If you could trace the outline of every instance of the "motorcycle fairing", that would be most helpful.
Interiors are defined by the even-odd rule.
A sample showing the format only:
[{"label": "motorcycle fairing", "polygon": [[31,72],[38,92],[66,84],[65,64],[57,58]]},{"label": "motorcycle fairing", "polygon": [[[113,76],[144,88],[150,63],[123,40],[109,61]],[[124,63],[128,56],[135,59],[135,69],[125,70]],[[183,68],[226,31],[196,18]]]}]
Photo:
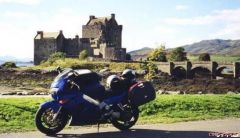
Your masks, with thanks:
[{"label": "motorcycle fairing", "polygon": [[[90,101],[87,99],[83,97],[85,97],[84,93],[83,96],[75,99],[82,99],[84,102],[78,104],[77,108],[74,108],[74,112],[71,112],[72,116],[72,119],[70,125],[71,126],[86,125],[97,124],[101,116],[100,110],[98,105],[94,104]],[[128,94],[124,93],[118,96],[111,97],[103,101],[106,103],[110,105],[111,104],[117,104],[121,102],[125,97]]]},{"label": "motorcycle fairing", "polygon": [[51,101],[43,103],[40,107],[43,108],[47,109],[48,108],[54,109],[53,110],[55,113],[58,112],[59,108],[60,110],[61,105],[56,101]]}]

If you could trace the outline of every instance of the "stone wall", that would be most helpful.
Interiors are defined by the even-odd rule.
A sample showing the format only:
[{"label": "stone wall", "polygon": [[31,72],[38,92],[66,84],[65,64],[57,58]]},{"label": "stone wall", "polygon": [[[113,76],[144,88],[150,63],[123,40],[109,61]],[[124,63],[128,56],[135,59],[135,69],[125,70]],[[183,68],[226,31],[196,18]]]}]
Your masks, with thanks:
[{"label": "stone wall", "polygon": [[121,48],[122,44],[121,45],[122,37],[122,27],[121,25],[117,26],[113,24],[114,25],[111,25],[107,26],[105,34],[105,39],[108,47],[112,47]]},{"label": "stone wall", "polygon": [[67,56],[72,57],[77,57],[79,55],[79,51],[83,50],[82,49],[80,46],[80,40],[76,38],[72,39],[65,39],[64,42],[64,50]]},{"label": "stone wall", "polygon": [[62,31],[60,31],[60,33],[56,40],[57,46],[57,51],[63,51],[64,49],[64,42],[65,38],[62,33]]},{"label": "stone wall", "polygon": [[233,78],[240,78],[240,62],[236,62],[228,64],[223,64],[215,62],[156,62],[155,64],[157,65],[158,69],[159,70],[160,70],[169,74],[170,75],[172,75],[172,73],[176,68],[181,67],[186,71],[186,78],[190,78],[193,77],[191,73],[194,69],[198,68],[202,68],[207,69],[211,72],[212,78],[212,79],[216,79],[216,77],[221,75],[221,73],[222,69],[227,68],[232,70],[233,72]]},{"label": "stone wall", "polygon": [[89,56],[100,58],[103,58],[115,60],[126,60],[126,49],[122,48],[122,25],[118,25],[115,19],[115,14],[111,14],[111,18],[107,17],[101,18],[97,18],[94,16],[90,16],[90,20],[87,24],[82,26],[82,38],[77,37],[66,39],[61,31],[57,34],[53,32],[45,33],[42,31],[38,31],[38,33],[34,40],[34,63],[35,65],[39,64],[42,60],[47,60],[50,55],[55,52],[64,52],[69,57],[77,57],[81,51],[86,50]]},{"label": "stone wall", "polygon": [[122,48],[107,47],[102,50],[105,52],[105,56],[104,54],[103,58],[115,60],[125,60],[126,58],[126,49]]},{"label": "stone wall", "polygon": [[90,40],[86,38],[80,38],[80,48],[81,46],[82,50],[86,50],[88,54],[88,56],[93,56],[93,49],[90,44]]},{"label": "stone wall", "polygon": [[82,28],[82,38],[99,38],[102,34],[102,26],[100,25],[89,26],[87,25],[83,25]]},{"label": "stone wall", "polygon": [[36,65],[41,63],[41,61],[46,60],[48,59],[51,54],[57,52],[57,40],[55,39],[35,39],[34,42],[34,64]]}]

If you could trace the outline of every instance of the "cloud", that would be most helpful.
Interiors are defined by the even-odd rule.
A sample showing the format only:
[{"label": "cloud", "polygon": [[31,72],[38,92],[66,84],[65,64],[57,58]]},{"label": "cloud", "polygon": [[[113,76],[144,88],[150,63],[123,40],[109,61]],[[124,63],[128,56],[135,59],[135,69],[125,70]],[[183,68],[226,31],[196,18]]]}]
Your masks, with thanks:
[{"label": "cloud", "polygon": [[[72,10],[68,8],[64,8],[59,10],[55,14],[47,18],[49,18],[49,19],[38,22],[37,25],[38,30],[42,30],[47,32],[63,30],[63,35],[64,33],[65,37],[75,37],[75,36],[77,33],[80,37],[81,35],[81,28],[84,23],[85,25],[88,20],[88,17],[85,16],[78,13],[76,13]],[[42,18],[45,18],[46,14],[49,14],[47,13],[42,13],[44,17]],[[37,31],[36,29],[35,31]]]},{"label": "cloud", "polygon": [[64,36],[67,38],[73,38],[77,34],[81,35],[81,29],[82,25],[88,21],[88,17],[75,12],[70,9],[65,8],[57,11],[52,14],[48,12],[42,12],[35,14],[24,12],[13,12],[7,11],[1,14],[0,15],[2,17],[7,17],[22,20],[18,23],[14,22],[0,22],[0,31],[1,29],[0,36],[1,40],[0,51],[0,55],[12,55],[19,58],[33,57],[33,40],[38,30],[42,30],[46,32],[56,32],[63,29]]},{"label": "cloud", "polygon": [[202,16],[202,17],[186,18],[168,18],[164,19],[164,21],[166,24],[177,25],[204,25],[209,24],[213,22],[212,18],[208,16]]},{"label": "cloud", "polygon": [[189,7],[186,5],[176,5],[175,9],[180,11],[187,10]]},{"label": "cloud", "polygon": [[227,26],[222,29],[218,29],[220,30],[214,33],[209,35],[209,37],[214,38],[218,38],[233,39],[240,39],[240,23],[234,23],[230,24],[226,25]]},{"label": "cloud", "polygon": [[230,9],[226,9],[224,10],[218,11],[214,11],[208,15],[201,16],[188,18],[179,18],[175,17],[171,18],[166,18],[162,21],[167,24],[178,25],[206,25],[218,23],[225,23],[240,22],[240,9],[228,10]]},{"label": "cloud", "polygon": [[29,5],[35,5],[39,4],[42,0],[0,0],[0,5],[1,3],[5,4],[3,3],[8,3],[12,4],[12,3],[16,4]]},{"label": "cloud", "polygon": [[[161,20],[161,25],[163,26],[164,25],[177,30],[179,31],[175,32],[170,33],[172,34],[168,34],[163,31],[163,33],[170,36],[179,35],[180,38],[175,39],[171,39],[176,43],[172,45],[183,44],[185,43],[183,42],[190,42],[194,40],[197,41],[205,39],[217,39],[215,38],[224,39],[240,39],[240,8],[238,9],[231,9],[217,10],[213,11],[208,14],[202,16],[198,16],[187,18],[180,18],[176,17],[168,18]],[[182,31],[186,32],[181,35],[177,33]],[[189,39],[189,37],[193,37],[194,35],[194,38]],[[166,40],[170,38],[172,37],[167,37]],[[184,29],[185,27],[185,31],[180,29]],[[181,39],[181,41],[178,40]]]},{"label": "cloud", "polygon": [[29,18],[33,17],[33,14],[27,12],[13,11],[8,11],[4,12],[0,15],[7,18]]}]

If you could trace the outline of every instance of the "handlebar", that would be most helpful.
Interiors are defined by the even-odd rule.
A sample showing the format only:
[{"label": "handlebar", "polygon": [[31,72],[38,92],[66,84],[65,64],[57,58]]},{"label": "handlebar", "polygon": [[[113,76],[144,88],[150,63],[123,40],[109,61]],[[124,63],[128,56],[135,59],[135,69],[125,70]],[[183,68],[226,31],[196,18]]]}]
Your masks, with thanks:
[{"label": "handlebar", "polygon": [[66,81],[72,85],[72,87],[75,86],[79,89],[80,89],[80,86],[73,81],[74,80],[68,79],[68,81]]}]

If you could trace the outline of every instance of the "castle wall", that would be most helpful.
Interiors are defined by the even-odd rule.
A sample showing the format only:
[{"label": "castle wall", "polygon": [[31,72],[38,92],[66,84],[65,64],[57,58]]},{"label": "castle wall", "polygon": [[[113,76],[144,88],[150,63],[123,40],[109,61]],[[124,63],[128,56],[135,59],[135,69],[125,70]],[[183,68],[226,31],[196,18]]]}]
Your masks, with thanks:
[{"label": "castle wall", "polygon": [[52,32],[48,33],[44,33],[43,31],[38,31],[37,35],[34,40],[34,64],[39,64],[43,60],[47,60],[52,53],[57,52],[64,52],[69,57],[78,57],[81,51],[86,50],[88,54],[88,56],[108,59],[119,60],[126,60],[126,49],[121,48],[122,42],[121,44],[122,38],[122,25],[118,25],[115,19],[115,15],[111,13],[111,17],[99,18],[94,17],[96,16],[90,16],[90,20],[87,24],[82,26],[82,38],[77,37],[66,39],[61,31],[57,34]]},{"label": "castle wall", "polygon": [[102,51],[104,51],[104,55],[103,58],[117,60],[125,60],[126,58],[126,49],[124,48],[117,48],[111,47],[107,47]]},{"label": "castle wall", "polygon": [[56,39],[34,39],[34,64],[37,65],[41,63],[41,61],[46,60],[48,59],[51,54],[57,52],[57,43]]},{"label": "castle wall", "polygon": [[88,55],[89,56],[93,56],[93,49],[90,44],[90,39],[86,38],[80,38],[80,45],[82,48],[82,49],[87,51]]},{"label": "castle wall", "polygon": [[64,39],[65,39],[62,33],[62,31],[60,31],[60,35],[58,36],[56,40],[57,46],[57,51],[63,51],[64,49]]},{"label": "castle wall", "polygon": [[96,25],[92,26],[84,25],[82,27],[82,38],[99,38],[102,34],[102,25]]},{"label": "castle wall", "polygon": [[79,55],[79,51],[83,50],[82,49],[80,46],[80,40],[75,38],[73,39],[65,39],[64,42],[64,52],[65,52],[67,56],[72,57],[77,57]]},{"label": "castle wall", "polygon": [[76,37],[77,38],[71,39],[65,39],[64,42],[64,51],[67,55],[69,57],[78,57],[80,52],[84,50],[86,50],[89,56],[92,56],[93,54],[93,50],[90,46],[90,42],[89,39],[85,39]]},{"label": "castle wall", "polygon": [[113,24],[109,24],[106,29],[105,37],[107,45],[109,46],[107,47],[112,47],[121,48],[122,44],[121,45],[122,37],[122,27],[121,25],[117,26]]}]

